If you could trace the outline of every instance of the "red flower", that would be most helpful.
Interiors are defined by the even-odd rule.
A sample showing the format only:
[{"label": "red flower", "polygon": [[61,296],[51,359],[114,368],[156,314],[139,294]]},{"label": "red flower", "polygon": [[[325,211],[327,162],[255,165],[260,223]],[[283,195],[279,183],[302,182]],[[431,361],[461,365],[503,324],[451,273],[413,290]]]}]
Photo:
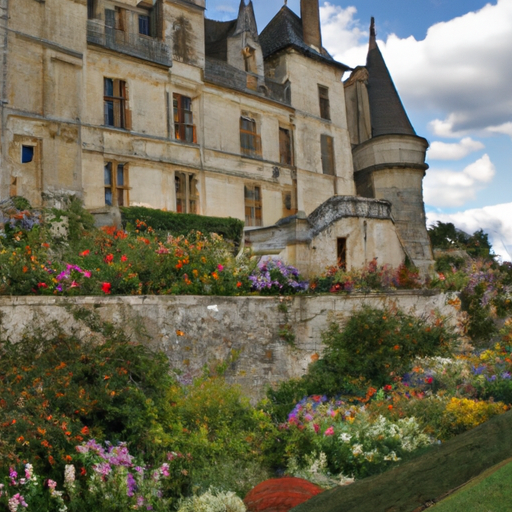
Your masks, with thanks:
[{"label": "red flower", "polygon": [[122,255],[121,257],[121,261],[124,262],[126,262],[128,259],[126,255]]},{"label": "red flower", "polygon": [[103,282],[101,287],[103,292],[106,294],[110,294],[111,292],[111,284],[107,282]]},{"label": "red flower", "polygon": [[113,254],[109,254],[105,256],[104,261],[108,264],[112,263],[114,259],[114,258]]},{"label": "red flower", "polygon": [[425,380],[426,383],[428,384],[432,384],[433,382],[433,377],[427,377]]},{"label": "red flower", "polygon": [[90,251],[91,250],[85,250],[82,252],[78,254],[83,257],[84,257],[89,255]]},{"label": "red flower", "polygon": [[80,432],[85,435],[88,435],[89,433],[89,428],[86,426],[84,426],[81,430]]},{"label": "red flower", "polygon": [[38,288],[46,288],[49,286],[46,283],[42,282],[37,284]]},{"label": "red flower", "polygon": [[392,390],[392,386],[390,385],[385,385],[384,388],[385,391],[390,391]]},{"label": "red flower", "polygon": [[236,285],[238,289],[239,288],[243,285],[242,284],[239,280]]}]

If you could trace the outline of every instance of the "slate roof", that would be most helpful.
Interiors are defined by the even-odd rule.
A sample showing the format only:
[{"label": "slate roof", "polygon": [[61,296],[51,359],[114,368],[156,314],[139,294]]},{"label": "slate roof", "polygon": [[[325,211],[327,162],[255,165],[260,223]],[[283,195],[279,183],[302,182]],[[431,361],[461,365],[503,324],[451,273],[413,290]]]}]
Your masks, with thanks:
[{"label": "slate roof", "polygon": [[376,36],[374,22],[372,17],[372,24],[370,30],[370,42],[366,65],[369,75],[367,88],[368,92],[370,111],[372,130],[372,137],[383,135],[399,134],[416,135],[415,131],[411,124],[392,79],[383,57],[376,42]]},{"label": "slate roof", "polygon": [[305,43],[303,37],[302,20],[291,10],[285,4],[261,33],[259,38],[263,53],[264,59],[286,48],[291,47],[299,51],[305,55],[316,60],[335,66],[345,71],[352,69],[347,66],[334,60],[323,47],[320,53]]},{"label": "slate roof", "polygon": [[212,20],[205,18],[204,22],[205,26],[205,50],[206,56],[219,59],[223,61],[227,61],[227,38],[235,32],[237,25],[237,20],[234,20],[223,22]]}]

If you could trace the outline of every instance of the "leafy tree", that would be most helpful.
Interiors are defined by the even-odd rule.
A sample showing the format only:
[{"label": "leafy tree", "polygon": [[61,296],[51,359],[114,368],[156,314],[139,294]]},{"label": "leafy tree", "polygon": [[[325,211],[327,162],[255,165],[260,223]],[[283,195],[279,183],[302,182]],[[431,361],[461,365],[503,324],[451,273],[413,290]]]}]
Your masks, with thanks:
[{"label": "leafy tree", "polygon": [[494,255],[491,254],[492,247],[487,234],[482,229],[475,231],[471,236],[461,230],[456,228],[453,223],[444,223],[438,221],[436,225],[428,229],[428,233],[433,247],[441,249],[460,249],[466,251],[470,257],[475,258],[494,259]]}]

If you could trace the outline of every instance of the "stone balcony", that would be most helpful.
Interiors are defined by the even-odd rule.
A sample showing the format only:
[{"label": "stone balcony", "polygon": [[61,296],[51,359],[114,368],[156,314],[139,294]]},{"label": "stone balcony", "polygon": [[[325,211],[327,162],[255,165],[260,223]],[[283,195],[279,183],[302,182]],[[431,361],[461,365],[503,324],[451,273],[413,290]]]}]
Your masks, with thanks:
[{"label": "stone balcony", "polygon": [[91,44],[101,46],[117,52],[168,67],[172,67],[172,60],[170,50],[166,43],[157,39],[135,33],[121,30],[106,26],[101,20],[92,19],[87,21],[87,42]]}]

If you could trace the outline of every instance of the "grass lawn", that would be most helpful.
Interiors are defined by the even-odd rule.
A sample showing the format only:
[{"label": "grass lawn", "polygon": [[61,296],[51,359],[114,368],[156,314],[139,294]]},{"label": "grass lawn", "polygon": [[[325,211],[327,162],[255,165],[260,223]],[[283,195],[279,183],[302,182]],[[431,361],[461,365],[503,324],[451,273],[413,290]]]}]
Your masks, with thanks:
[{"label": "grass lawn", "polygon": [[440,502],[431,509],[437,512],[499,512],[512,511],[512,460],[510,459],[488,470],[458,491]]}]

